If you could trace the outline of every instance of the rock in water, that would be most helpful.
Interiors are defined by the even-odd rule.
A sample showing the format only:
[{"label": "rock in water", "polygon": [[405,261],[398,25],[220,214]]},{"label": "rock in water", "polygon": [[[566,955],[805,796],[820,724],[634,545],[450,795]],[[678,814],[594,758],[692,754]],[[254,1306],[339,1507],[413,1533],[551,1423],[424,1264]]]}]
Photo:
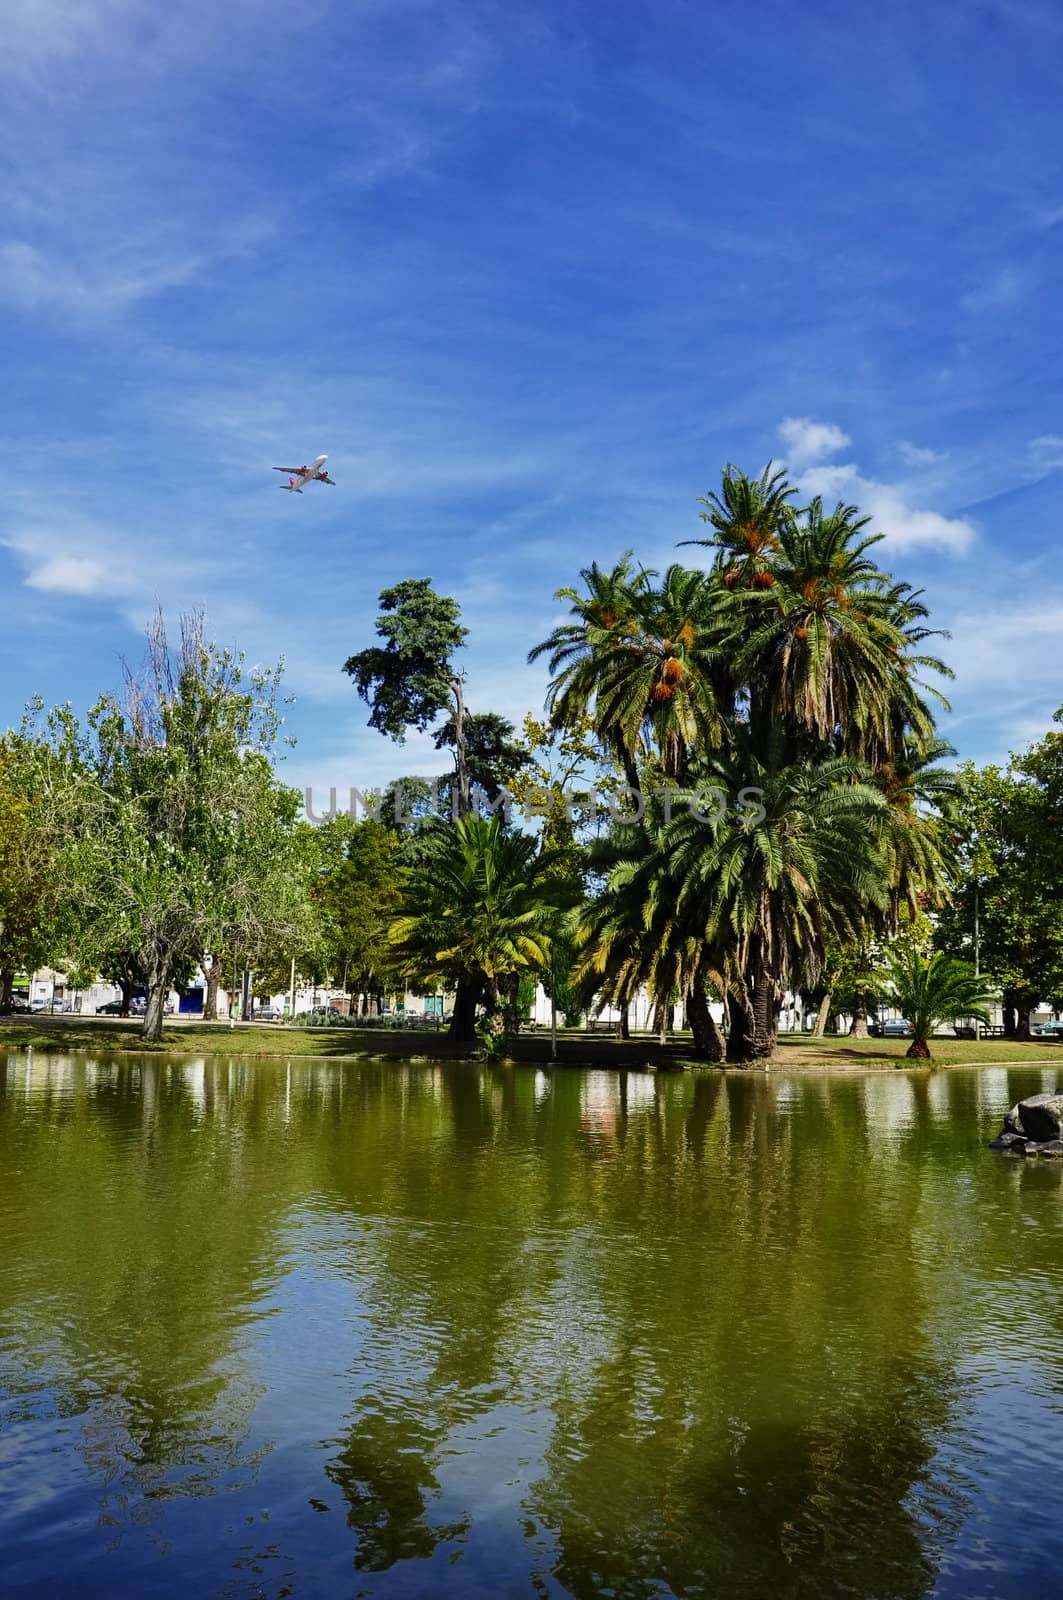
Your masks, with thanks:
[{"label": "rock in water", "polygon": [[1021,1101],[1007,1113],[1002,1133],[990,1143],[990,1148],[1010,1151],[1017,1154],[1034,1154],[1057,1155],[1063,1153],[1063,1093],[1041,1093]]},{"label": "rock in water", "polygon": [[1063,1132],[1063,1093],[1041,1093],[1022,1100],[1006,1114],[1005,1125],[1007,1130],[1041,1142],[1060,1137]]}]

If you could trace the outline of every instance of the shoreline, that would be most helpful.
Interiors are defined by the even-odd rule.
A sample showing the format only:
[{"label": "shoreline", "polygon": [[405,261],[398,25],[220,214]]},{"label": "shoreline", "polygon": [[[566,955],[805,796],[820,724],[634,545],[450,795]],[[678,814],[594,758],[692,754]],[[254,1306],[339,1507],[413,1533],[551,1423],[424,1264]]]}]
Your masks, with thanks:
[{"label": "shoreline", "polygon": [[[277,1031],[277,1024],[178,1023],[165,1029],[162,1042],[149,1045],[133,1035],[139,1023],[109,1018],[0,1018],[0,1053],[137,1055],[169,1059],[208,1054],[253,1060],[376,1061],[399,1060],[417,1065],[483,1064],[478,1051],[451,1047],[438,1035],[429,1045],[422,1030],[305,1029],[266,1041],[262,1034]],[[844,1075],[890,1071],[924,1071],[956,1067],[1063,1066],[1063,1042],[940,1041],[940,1052],[928,1062],[906,1058],[907,1041],[853,1040],[846,1036],[813,1041],[810,1035],[784,1036],[770,1060],[741,1067],[707,1062],[691,1055],[687,1041],[679,1038],[663,1045],[655,1038],[620,1040],[611,1036],[559,1033],[556,1059],[551,1056],[549,1034],[535,1032],[520,1036],[515,1051],[492,1064],[503,1066],[528,1066],[617,1071],[709,1071],[742,1074],[812,1073]]]}]

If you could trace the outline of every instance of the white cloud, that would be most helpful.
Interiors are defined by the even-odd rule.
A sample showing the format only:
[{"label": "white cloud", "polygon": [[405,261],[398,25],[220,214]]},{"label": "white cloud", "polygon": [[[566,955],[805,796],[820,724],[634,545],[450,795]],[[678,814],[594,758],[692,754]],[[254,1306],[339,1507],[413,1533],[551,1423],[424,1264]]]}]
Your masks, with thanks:
[{"label": "white cloud", "polygon": [[974,527],[965,519],[947,517],[941,513],[912,506],[900,487],[866,478],[853,463],[834,466],[815,466],[798,475],[803,492],[820,495],[829,503],[840,499],[854,502],[871,520],[871,531],[881,532],[896,549],[929,544],[957,554],[964,554],[977,537]]},{"label": "white cloud", "polygon": [[940,463],[947,458],[948,452],[939,452],[932,449],[918,446],[908,440],[903,440],[898,443],[897,450],[903,462],[910,467],[917,468],[925,467]]},{"label": "white cloud", "polygon": [[56,554],[28,572],[25,581],[28,586],[41,590],[66,593],[84,596],[99,592],[106,576],[106,569],[101,563],[91,558]]},{"label": "white cloud", "polygon": [[849,437],[837,426],[829,423],[819,422],[807,417],[787,417],[780,423],[778,431],[787,448],[789,465],[796,471],[807,465],[833,455],[850,443]]},{"label": "white cloud", "polygon": [[1043,435],[1028,441],[1027,449],[1032,467],[1039,472],[1047,472],[1063,467],[1063,435]]}]

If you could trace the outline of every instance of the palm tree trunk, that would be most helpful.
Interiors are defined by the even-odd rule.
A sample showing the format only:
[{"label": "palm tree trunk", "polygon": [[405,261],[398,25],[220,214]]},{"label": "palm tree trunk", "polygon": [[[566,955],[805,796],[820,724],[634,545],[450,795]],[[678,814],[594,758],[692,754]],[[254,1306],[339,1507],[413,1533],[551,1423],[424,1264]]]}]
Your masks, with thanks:
[{"label": "palm tree trunk", "polygon": [[855,993],[853,1008],[853,1013],[849,1031],[850,1037],[861,1038],[869,1038],[867,1011],[867,996],[865,991],[860,990]]},{"label": "palm tree trunk", "polygon": [[928,1043],[925,1039],[914,1038],[906,1053],[907,1058],[922,1060],[931,1060],[931,1054]]},{"label": "palm tree trunk", "polygon": [[459,978],[456,986],[453,1016],[448,1033],[449,1039],[456,1044],[471,1045],[476,1043],[475,1022],[476,1007],[480,996],[481,985],[479,981],[463,973]]},{"label": "palm tree trunk", "polygon": [[726,1049],[724,1037],[710,1010],[704,991],[696,987],[687,996],[686,1011],[690,1022],[695,1052],[698,1056],[710,1062],[719,1063],[724,1060]]},{"label": "palm tree trunk", "polygon": [[824,1037],[831,1006],[832,994],[829,990],[823,997],[819,1005],[816,1022],[813,1031],[813,1037],[820,1038]]},{"label": "palm tree trunk", "polygon": [[630,1039],[630,1003],[627,999],[619,1003],[619,1014],[616,1026],[616,1036],[623,1040]]},{"label": "palm tree trunk", "polygon": [[762,969],[758,974],[753,997],[753,1050],[755,1059],[767,1059],[774,1053],[777,1035],[777,986],[771,976]]}]

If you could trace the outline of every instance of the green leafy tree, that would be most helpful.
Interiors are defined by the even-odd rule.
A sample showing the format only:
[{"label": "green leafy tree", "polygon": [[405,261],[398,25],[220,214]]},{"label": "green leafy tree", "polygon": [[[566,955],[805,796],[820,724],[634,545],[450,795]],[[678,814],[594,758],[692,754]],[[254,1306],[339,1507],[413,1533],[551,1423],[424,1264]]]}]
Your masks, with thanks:
[{"label": "green leafy tree", "polygon": [[343,815],[319,828],[317,842],[321,863],[314,892],[315,915],[319,931],[319,966],[323,964],[346,991],[360,997],[363,1014],[374,1001],[378,1007],[396,976],[395,952],[388,933],[401,904],[402,886],[406,875],[400,861],[401,841],[396,831],[370,818],[355,823]]},{"label": "green leafy tree", "polygon": [[206,951],[238,944],[251,951],[301,912],[300,896],[292,893],[291,848],[299,796],[277,784],[269,761],[277,732],[276,689],[279,670],[246,674],[240,658],[205,642],[200,614],[183,617],[180,648],[171,653],[160,613],[149,630],[147,662],[139,674],[128,673],[124,703],[106,696],[93,709],[77,750],[78,789],[61,868],[81,914],[79,959],[87,965],[117,948],[134,952],[148,988],[144,1038],[160,1038],[166,992]]},{"label": "green leafy tree", "polygon": [[370,708],[369,725],[402,744],[410,727],[423,732],[432,726],[444,710],[450,710],[456,777],[457,816],[468,814],[471,805],[463,679],[453,660],[467,639],[467,630],[460,622],[460,609],[454,599],[436,593],[427,579],[409,579],[381,592],[375,630],[383,645],[368,647],[350,656],[343,667]]},{"label": "green leafy tree", "polygon": [[1007,768],[962,766],[960,787],[951,815],[957,864],[954,896],[940,918],[939,941],[941,948],[958,957],[974,958],[1001,988],[1006,1035],[1029,1038],[1030,1013],[1039,1002],[1063,1000],[1063,894],[1060,889],[1060,821],[1063,815],[1057,796],[1060,735],[1054,733],[1022,757],[1014,757]]}]

